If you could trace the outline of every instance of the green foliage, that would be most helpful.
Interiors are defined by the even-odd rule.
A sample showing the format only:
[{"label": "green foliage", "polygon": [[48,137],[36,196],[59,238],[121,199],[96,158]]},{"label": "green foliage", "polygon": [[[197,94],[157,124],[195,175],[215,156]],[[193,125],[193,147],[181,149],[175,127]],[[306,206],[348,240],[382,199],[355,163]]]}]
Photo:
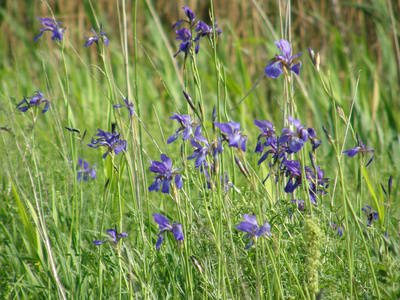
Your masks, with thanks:
[{"label": "green foliage", "polygon": [[[62,5],[31,3],[23,9],[11,1],[0,6],[0,82],[0,153],[1,157],[0,210],[0,298],[5,299],[170,299],[312,299],[322,288],[322,299],[372,298],[400,299],[400,257],[399,232],[398,171],[400,167],[398,134],[400,106],[397,62],[400,57],[393,43],[393,27],[399,31],[398,19],[390,17],[397,9],[377,0],[364,5],[347,3],[342,12],[334,4],[324,12],[317,2],[301,2],[283,7],[261,7],[255,0],[250,10],[246,3],[229,1],[244,14],[226,10],[227,1],[200,3],[196,15],[210,24],[213,15],[224,32],[219,37],[203,38],[199,54],[173,57],[178,45],[171,24],[185,16],[178,6],[179,16],[147,1],[116,2],[111,11],[102,3],[84,1],[77,9],[79,18],[74,19]],[[283,117],[291,114],[314,129],[323,143],[317,150],[316,162],[331,180],[325,194],[317,194],[317,206],[312,205],[306,188],[287,195],[283,190],[287,179],[276,164],[272,175],[263,183],[270,171],[269,159],[259,166],[254,150],[259,132],[253,120],[267,120],[275,124],[277,134],[288,125]],[[189,141],[167,144],[166,139],[176,131],[177,122],[169,119],[173,112],[203,117],[202,133],[215,141],[218,131],[213,131],[211,115],[215,105],[218,111],[217,122],[238,121],[248,138],[247,153],[237,151],[225,144],[225,150],[216,164],[215,187],[207,190],[207,178],[187,157],[193,153]],[[251,88],[277,50],[272,41],[290,35],[294,53],[303,51],[300,77],[264,79],[236,110],[230,110]],[[172,187],[171,195],[147,191],[153,180],[148,160],[158,161],[161,153],[167,154],[183,176],[183,190]],[[96,150],[86,146],[99,128],[110,131],[113,123],[127,144],[127,152],[101,159],[106,149]],[[243,213],[271,223],[271,236],[260,236],[249,250],[243,249],[249,241],[234,227],[241,222]],[[183,224],[184,241],[179,243],[167,232],[160,252],[155,249],[158,231],[152,213],[161,213],[171,221]],[[40,31],[36,17],[52,17],[67,27],[64,42],[52,42],[47,31],[36,45],[32,38]],[[51,101],[51,109],[45,115],[36,106],[24,114],[14,107],[38,89]],[[341,152],[357,146],[356,132],[365,145],[376,150],[374,162],[366,169],[364,159],[350,158]],[[110,40],[108,48],[101,43],[82,48],[90,27],[97,29],[101,23]],[[78,157],[98,165],[96,179],[84,182],[77,179]],[[93,240],[106,240],[106,229],[115,228],[130,235],[116,244],[93,245]],[[365,202],[379,213],[379,219],[367,227],[367,217],[361,209]],[[135,105],[135,114],[131,117],[126,109],[113,109],[128,94]],[[312,148],[308,143],[304,150],[289,157],[311,167],[308,155]],[[321,62],[318,72],[306,53],[309,45],[320,52]],[[226,172],[232,186],[227,193],[219,179]],[[380,187],[393,175],[392,195]],[[196,107],[190,108],[182,94],[182,88],[190,95]],[[292,203],[291,199],[305,199],[305,211]],[[241,167],[235,164],[235,156],[241,161]],[[331,138],[325,137],[323,125]],[[77,128],[69,132],[65,127]]]}]

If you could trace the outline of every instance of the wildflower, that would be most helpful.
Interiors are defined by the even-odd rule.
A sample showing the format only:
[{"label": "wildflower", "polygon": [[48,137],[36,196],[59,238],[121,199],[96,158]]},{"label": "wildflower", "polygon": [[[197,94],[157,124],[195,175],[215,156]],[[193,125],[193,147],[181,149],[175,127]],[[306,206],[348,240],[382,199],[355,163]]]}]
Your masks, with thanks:
[{"label": "wildflower", "polygon": [[279,139],[279,143],[282,144],[288,142],[289,149],[294,153],[295,153],[299,152],[304,145],[304,143],[308,141],[309,139],[309,132],[316,136],[315,132],[312,128],[306,129],[304,124],[303,126],[300,121],[291,117],[288,117],[288,121],[294,124],[297,130],[296,134],[290,130],[286,128],[283,128],[282,131],[283,132]]},{"label": "wildflower", "polygon": [[[208,25],[201,21],[200,20],[197,24],[196,29],[197,35],[195,39],[193,41],[198,43],[202,37],[207,36],[210,38],[212,38],[213,34],[213,27]],[[215,22],[215,26],[217,35],[219,36],[222,32],[222,30],[218,28],[217,27],[217,22]],[[198,44],[195,46],[199,48],[199,44]],[[198,51],[199,50],[197,50],[196,55]]]},{"label": "wildflower", "polygon": [[[255,151],[255,153],[262,153],[265,147],[267,147],[274,143],[276,143],[277,139],[274,126],[271,122],[267,121],[262,121],[254,120],[254,124],[261,130],[261,134],[258,136],[257,141],[257,145]],[[265,138],[265,142],[261,143],[263,138]]]},{"label": "wildflower", "polygon": [[78,178],[77,176],[77,181],[79,181],[83,179],[84,181],[88,181],[88,178],[95,179],[96,177],[97,169],[96,171],[97,164],[95,164],[91,167],[89,167],[89,165],[87,161],[83,161],[82,158],[79,158],[79,165],[81,169],[82,170],[77,170]]},{"label": "wildflower", "polygon": [[269,77],[275,79],[279,77],[283,73],[288,76],[289,71],[293,72],[299,76],[301,64],[297,57],[301,56],[301,53],[291,56],[292,50],[290,45],[288,41],[282,39],[274,42],[280,51],[280,55],[276,55],[268,64],[265,69],[265,74]]},{"label": "wildflower", "polygon": [[129,111],[130,116],[131,116],[135,113],[134,112],[133,102],[128,100],[128,99],[123,98],[123,99],[125,103],[125,105],[122,105],[118,104],[113,106],[113,107],[118,109],[122,107],[126,107]]},{"label": "wildflower", "polygon": [[[177,53],[173,56],[175,57],[181,52],[185,53],[185,57],[186,57],[190,50],[193,44],[191,32],[188,28],[184,28],[176,30],[177,37],[176,40],[181,40],[181,44],[179,45],[179,49]],[[196,43],[195,50],[195,54],[198,54],[199,48],[199,43]]]},{"label": "wildflower", "polygon": [[367,208],[362,208],[362,210],[366,213],[367,217],[367,226],[370,227],[372,222],[374,219],[377,220],[379,215],[379,212],[377,212],[373,211],[371,207],[365,204],[363,205]]},{"label": "wildflower", "polygon": [[269,154],[273,154],[272,157],[274,160],[279,159],[286,158],[287,154],[291,154],[292,153],[285,144],[281,145],[279,143],[275,142],[275,143],[270,144],[270,149],[263,154],[265,155],[262,155],[257,164],[259,165],[268,158]]},{"label": "wildflower", "polygon": [[[207,139],[201,135],[201,125],[200,125],[196,127],[195,131],[194,136],[190,141],[193,147],[195,148],[194,153],[187,158],[189,160],[196,158],[196,160],[195,167],[198,168],[204,163],[207,156],[207,154],[212,154],[214,158],[219,152],[220,154],[223,150],[219,143],[217,147],[216,148],[214,143],[213,141],[210,145]],[[198,142],[201,142],[205,145],[203,146]]]},{"label": "wildflower", "polygon": [[284,189],[285,193],[293,193],[296,188],[300,185],[301,185],[301,167],[300,162],[292,160],[286,160],[282,162],[282,165],[287,168],[286,175],[290,177]]},{"label": "wildflower", "polygon": [[62,41],[63,39],[63,32],[65,31],[66,27],[65,28],[61,28],[62,23],[61,22],[57,23],[53,20],[49,18],[40,18],[38,19],[45,27],[39,30],[42,32],[34,38],[35,43],[36,43],[38,39],[42,36],[45,31],[51,31],[52,35],[52,40],[55,41],[57,40]]},{"label": "wildflower", "polygon": [[[48,99],[44,99],[44,94],[38,91],[35,91],[36,94],[32,97],[28,98],[30,97],[24,97],[24,99],[15,107],[22,112],[26,112],[29,108],[36,106],[38,106],[43,103],[46,103],[43,110],[42,111],[43,115],[50,107],[50,102]],[[27,105],[25,106],[21,106],[25,104]]]},{"label": "wildflower", "polygon": [[160,174],[154,178],[155,180],[152,185],[148,188],[149,192],[155,191],[158,192],[162,186],[161,193],[170,193],[170,185],[172,181],[173,177],[175,177],[175,184],[178,189],[182,189],[182,178],[181,174],[177,173],[180,169],[180,168],[172,170],[172,163],[171,159],[166,156],[165,154],[161,154],[161,158],[162,162],[155,161],[149,160],[151,164],[149,171]]},{"label": "wildflower", "polygon": [[241,148],[245,153],[246,151],[247,137],[246,135],[242,135],[243,130],[239,132],[241,124],[237,122],[234,122],[230,121],[227,123],[222,123],[214,122],[215,126],[219,128],[223,133],[222,135],[222,139],[228,142],[230,147]]},{"label": "wildflower", "polygon": [[159,236],[159,237],[156,244],[156,249],[159,250],[164,238],[163,234],[166,232],[172,232],[174,237],[176,241],[184,241],[184,236],[182,231],[183,227],[182,224],[178,223],[172,223],[172,225],[170,225],[170,221],[164,216],[159,214],[154,214],[152,215],[154,218],[155,222],[159,225],[159,229],[162,230],[156,235]]},{"label": "wildflower", "polygon": [[93,44],[94,43],[98,44],[99,39],[102,38],[104,38],[103,39],[105,46],[107,46],[109,45],[109,41],[106,36],[105,37],[106,32],[102,32],[102,28],[100,26],[100,30],[99,34],[96,34],[95,30],[92,27],[91,30],[93,32],[94,36],[90,37],[85,34],[85,36],[87,40],[85,44],[84,43],[84,47],[87,47]]},{"label": "wildflower", "polygon": [[121,239],[128,236],[128,234],[123,232],[122,233],[118,233],[117,227],[115,225],[115,229],[107,229],[106,232],[111,236],[106,239],[108,240],[100,241],[102,240],[97,240],[93,241],[93,244],[97,246],[108,242],[112,243],[116,245]]},{"label": "wildflower", "polygon": [[244,249],[246,250],[250,248],[253,244],[253,239],[261,236],[264,235],[268,234],[269,238],[271,236],[270,231],[270,224],[266,221],[260,228],[257,222],[256,218],[254,215],[250,215],[244,214],[243,217],[247,222],[243,222],[234,227],[241,231],[249,233],[244,237],[246,238],[250,238],[250,242],[249,243]]},{"label": "wildflower", "polygon": [[180,123],[181,127],[177,129],[173,135],[168,138],[167,143],[169,144],[177,140],[178,136],[178,135],[182,133],[182,138],[183,140],[187,140],[191,135],[193,131],[193,129],[196,125],[198,123],[194,120],[188,115],[180,115],[173,113],[174,116],[170,117],[170,119],[174,119],[178,121]]},{"label": "wildflower", "polygon": [[105,159],[109,153],[113,153],[117,155],[122,151],[126,151],[127,144],[126,140],[121,140],[120,138],[120,134],[115,131],[113,134],[108,132],[106,132],[100,129],[98,129],[98,133],[96,136],[100,137],[96,139],[92,138],[91,142],[88,146],[96,149],[102,146],[107,148],[107,152],[103,155],[103,159]]},{"label": "wildflower", "polygon": [[[305,177],[309,184],[309,193],[312,203],[316,203],[316,196],[317,192],[322,193],[327,193],[318,188],[322,186],[326,189],[329,183],[329,178],[324,178],[324,172],[317,165],[317,173],[315,177],[314,173],[309,166],[305,166]],[[286,169],[286,174],[289,178],[288,182],[284,189],[285,193],[293,193],[296,188],[302,184],[302,178],[301,166],[300,162],[292,160],[283,160],[282,164]]]},{"label": "wildflower", "polygon": [[[355,147],[351,149],[342,152],[350,157],[354,157],[356,154],[361,153],[364,158],[367,152],[368,153],[373,153],[374,151],[373,149],[365,147],[364,143],[360,142],[357,134],[358,146]],[[373,155],[372,157],[366,165],[366,167],[373,161],[374,157]]]}]

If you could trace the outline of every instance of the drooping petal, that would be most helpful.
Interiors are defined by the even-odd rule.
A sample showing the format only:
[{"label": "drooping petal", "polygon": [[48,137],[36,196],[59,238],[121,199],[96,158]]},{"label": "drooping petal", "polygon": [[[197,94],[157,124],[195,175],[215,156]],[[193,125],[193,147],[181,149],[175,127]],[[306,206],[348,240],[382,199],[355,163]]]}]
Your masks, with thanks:
[{"label": "drooping petal", "polygon": [[170,186],[172,179],[173,178],[166,178],[163,180],[163,184],[161,192],[164,193],[169,194],[170,190]]},{"label": "drooping petal", "polygon": [[260,236],[264,235],[268,233],[268,236],[270,236],[270,228],[271,228],[269,223],[267,222],[265,222],[255,234],[255,236],[259,237]]},{"label": "drooping petal", "polygon": [[178,136],[178,134],[176,133],[172,135],[167,139],[167,144],[170,144],[177,140]]},{"label": "drooping petal", "polygon": [[178,241],[183,241],[184,239],[183,233],[182,231],[183,227],[182,224],[178,223],[177,223],[173,225],[172,234],[173,232],[174,238]]},{"label": "drooping petal", "polygon": [[106,241],[96,240],[92,242],[94,243],[93,244],[97,246],[102,245],[100,244],[106,243]]},{"label": "drooping petal", "polygon": [[248,222],[241,222],[241,223],[234,227],[238,230],[246,232],[252,234],[254,231],[258,229],[258,225],[255,225]]},{"label": "drooping petal", "polygon": [[290,69],[293,73],[294,72],[298,77],[300,74],[300,69],[302,64],[303,63],[299,62],[298,63],[293,65]]},{"label": "drooping petal", "polygon": [[274,79],[278,78],[283,72],[282,65],[281,61],[272,60],[266,67],[264,71],[267,76]]},{"label": "drooping petal", "polygon": [[246,250],[250,248],[253,244],[253,242],[254,242],[252,238],[251,238],[248,245],[246,246],[245,246],[244,250]]},{"label": "drooping petal", "polygon": [[348,155],[349,157],[353,157],[360,152],[361,148],[360,147],[356,147],[345,151],[343,151],[343,153]]},{"label": "drooping petal", "polygon": [[182,182],[182,178],[181,174],[177,174],[175,177],[175,184],[178,189],[182,189],[183,184]]},{"label": "drooping petal", "polygon": [[162,180],[158,179],[155,181],[154,181],[148,189],[149,192],[156,191],[157,193],[160,189],[162,184]]},{"label": "drooping petal", "polygon": [[163,235],[160,235],[157,241],[156,245],[156,249],[159,250],[160,250],[160,247],[164,239]]},{"label": "drooping petal", "polygon": [[289,149],[294,153],[295,153],[299,152],[304,145],[304,141],[298,138],[299,137],[292,136],[289,140],[288,146],[289,144]]}]

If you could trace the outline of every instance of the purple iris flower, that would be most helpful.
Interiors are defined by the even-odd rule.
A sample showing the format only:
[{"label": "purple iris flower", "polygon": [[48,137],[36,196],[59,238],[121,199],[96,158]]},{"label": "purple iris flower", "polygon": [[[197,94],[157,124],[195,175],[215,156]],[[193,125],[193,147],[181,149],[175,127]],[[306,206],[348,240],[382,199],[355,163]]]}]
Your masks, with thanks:
[{"label": "purple iris flower", "polygon": [[122,105],[118,104],[113,106],[113,107],[118,109],[122,107],[126,107],[129,111],[130,116],[131,116],[135,113],[134,112],[133,102],[128,100],[128,99],[123,98],[123,99],[125,103],[125,105]]},{"label": "purple iris flower", "polygon": [[92,165],[94,166],[89,167],[89,165],[87,161],[83,161],[82,158],[79,158],[79,165],[81,169],[82,170],[77,170],[77,175],[78,173],[77,180],[78,181],[79,181],[83,179],[84,181],[88,181],[89,178],[94,179],[96,178],[97,169],[96,171],[97,164]]},{"label": "purple iris flower", "polygon": [[160,174],[154,178],[155,180],[152,185],[148,188],[149,192],[155,191],[158,192],[162,186],[161,193],[170,193],[170,187],[173,177],[175,177],[175,184],[178,189],[182,188],[182,175],[176,172],[180,170],[180,168],[172,170],[172,163],[171,159],[166,156],[165,154],[161,154],[161,162],[149,160],[151,164],[149,171]]},{"label": "purple iris flower", "polygon": [[242,135],[243,130],[241,131],[240,132],[240,127],[241,127],[240,123],[236,122],[229,121],[228,123],[222,123],[214,122],[215,126],[219,128],[223,133],[222,136],[222,140],[224,140],[228,142],[230,147],[241,148],[245,153],[246,151],[247,137],[246,135]]},{"label": "purple iris flower", "polygon": [[367,226],[370,227],[374,219],[377,220],[379,215],[379,212],[377,212],[373,211],[371,207],[365,204],[363,205],[367,208],[362,208],[362,210],[366,213],[367,217]]},{"label": "purple iris flower", "polygon": [[[185,53],[185,57],[187,56],[191,48],[193,43],[191,31],[187,28],[177,29],[176,32],[177,36],[176,40],[181,40],[181,44],[179,45],[179,49],[177,53],[173,56],[175,57],[181,52]],[[198,54],[200,45],[197,40],[195,48],[195,54]]]},{"label": "purple iris flower", "polygon": [[293,193],[296,188],[300,185],[301,185],[301,167],[300,162],[292,160],[286,160],[282,162],[282,165],[286,167],[287,170],[286,175],[289,176],[289,179],[286,186],[285,185],[284,191],[287,193]]},{"label": "purple iris flower", "polygon": [[250,248],[253,244],[253,238],[255,238],[268,234],[269,238],[271,236],[270,231],[270,224],[266,221],[261,227],[258,225],[256,217],[254,215],[250,215],[244,214],[243,217],[247,222],[243,222],[234,227],[241,231],[249,233],[244,237],[246,238],[250,238],[250,242],[249,243],[244,249],[246,250]]},{"label": "purple iris flower", "polygon": [[[342,152],[350,157],[354,157],[356,154],[361,153],[363,157],[368,153],[373,153],[374,151],[374,150],[370,148],[366,148],[364,144],[358,140],[358,134],[357,136],[358,144],[359,145],[354,148],[344,151]],[[373,161],[374,157],[373,155],[372,157],[366,165],[366,167]]]},{"label": "purple iris flower", "polygon": [[106,132],[100,129],[98,129],[98,133],[96,136],[100,137],[96,139],[92,138],[91,142],[88,146],[96,149],[102,146],[107,148],[107,152],[103,155],[103,159],[105,159],[109,153],[113,153],[117,155],[122,151],[126,151],[127,144],[127,140],[121,140],[120,138],[120,134],[115,131],[113,134],[108,132]]},{"label": "purple iris flower", "polygon": [[[295,153],[299,152],[304,145],[304,143],[308,141],[309,139],[309,130],[305,128],[305,125],[302,125],[301,121],[298,120],[291,117],[288,117],[288,121],[294,124],[297,130],[296,134],[290,130],[286,128],[283,128],[282,131],[283,132],[279,139],[279,143],[282,144],[288,142],[289,149],[294,153]],[[310,128],[309,127],[311,133],[314,129]]]},{"label": "purple iris flower", "polygon": [[109,45],[109,41],[106,36],[105,37],[106,32],[102,32],[102,28],[100,28],[100,30],[99,34],[96,34],[95,30],[92,27],[91,30],[93,32],[94,36],[90,37],[85,34],[85,36],[87,40],[85,44],[84,43],[84,47],[87,47],[93,44],[94,43],[98,44],[99,39],[102,38],[104,38],[103,39],[105,46],[107,46]]},{"label": "purple iris flower", "polygon": [[[200,45],[199,42],[201,38],[207,36],[210,38],[212,38],[213,34],[213,27],[208,25],[201,21],[199,21],[196,26],[196,30],[197,34],[196,38],[192,41],[197,43],[196,48],[196,54],[198,53]],[[218,28],[217,27],[217,22],[215,22],[215,26],[217,35],[219,36],[222,32],[222,30]]]},{"label": "purple iris flower", "polygon": [[265,69],[265,74],[269,77],[275,79],[279,77],[283,73],[288,76],[290,70],[299,76],[300,71],[301,63],[298,59],[301,53],[291,56],[292,50],[290,45],[288,41],[282,39],[274,42],[280,51],[280,55],[276,55],[268,64]]},{"label": "purple iris flower", "polygon": [[185,12],[186,15],[189,20],[189,21],[184,20],[180,20],[175,23],[172,28],[173,29],[181,25],[182,22],[184,22],[188,23],[191,28],[195,22],[195,15],[192,10],[188,7],[182,7],[182,8]]},{"label": "purple iris flower", "polygon": [[128,234],[123,232],[122,233],[118,233],[117,227],[115,225],[115,229],[107,229],[106,232],[111,236],[106,239],[108,240],[100,241],[102,240],[97,240],[93,241],[93,244],[97,246],[98,246],[105,243],[112,243],[116,245],[121,239],[128,236]]},{"label": "purple iris flower", "polygon": [[[263,162],[268,158],[269,154],[272,154],[272,157],[274,160],[279,159],[286,158],[287,156],[287,154],[291,154],[292,153],[285,144],[281,145],[278,143],[274,143],[270,144],[270,149],[263,154],[259,160],[257,164],[259,165]],[[278,147],[279,145],[279,149]]]},{"label": "purple iris flower", "polygon": [[[254,124],[261,130],[261,134],[258,136],[257,141],[257,145],[255,151],[255,153],[262,153],[264,149],[264,147],[269,147],[272,143],[276,143],[277,139],[274,125],[271,122],[267,121],[262,121],[254,120]],[[262,144],[262,141],[265,137],[265,140]]]},{"label": "purple iris flower", "polygon": [[[305,165],[305,177],[309,184],[309,193],[312,203],[316,202],[316,196],[317,192],[322,194],[327,193],[322,190],[321,191],[319,187],[327,188],[329,183],[329,178],[324,178],[324,172],[317,165],[317,176],[315,176],[311,168]],[[286,174],[289,178],[288,182],[284,189],[285,193],[293,193],[296,188],[302,184],[302,178],[301,166],[300,162],[292,160],[285,160],[281,163],[286,169]]]},{"label": "purple iris flower", "polygon": [[168,138],[167,143],[169,144],[177,140],[178,136],[178,135],[182,133],[182,138],[183,140],[187,140],[191,135],[193,131],[193,129],[197,124],[198,123],[194,120],[188,115],[180,115],[173,113],[174,116],[170,117],[170,119],[174,119],[178,121],[180,123],[181,127],[176,130],[175,134],[174,134]]},{"label": "purple iris flower", "polygon": [[34,38],[35,43],[36,43],[38,39],[42,36],[45,31],[51,31],[52,35],[52,40],[55,41],[57,40],[62,41],[63,39],[63,32],[64,32],[66,28],[61,28],[62,23],[61,22],[57,23],[53,20],[49,18],[40,18],[38,19],[45,27],[39,30],[42,32]]},{"label": "purple iris flower", "polygon": [[313,128],[309,128],[307,129],[308,133],[308,137],[311,142],[311,143],[313,147],[312,151],[315,151],[322,143],[322,141],[316,138],[316,132]]},{"label": "purple iris flower", "polygon": [[[195,167],[198,168],[204,163],[208,154],[212,154],[214,158],[219,152],[220,154],[223,150],[219,143],[217,147],[216,148],[214,143],[213,141],[210,145],[207,139],[201,135],[201,125],[198,125],[195,130],[194,136],[190,141],[193,147],[195,148],[194,153],[187,158],[189,160],[196,158]],[[205,145],[203,146],[198,142],[201,142]]]},{"label": "purple iris flower", "polygon": [[164,238],[163,234],[166,232],[172,232],[174,237],[176,241],[184,241],[184,236],[182,231],[183,227],[182,224],[178,223],[172,223],[172,225],[170,225],[170,221],[164,216],[159,214],[154,214],[152,215],[154,218],[155,222],[159,225],[159,229],[162,230],[156,235],[159,236],[159,237],[156,244],[156,249],[159,250]]},{"label": "purple iris flower", "polygon": [[[15,107],[22,112],[26,112],[29,108],[36,106],[38,106],[43,103],[46,103],[43,110],[42,111],[43,114],[49,110],[50,106],[50,102],[49,100],[44,98],[44,94],[38,91],[35,91],[36,94],[32,97],[24,97],[24,99]],[[26,104],[26,106],[22,105]]]}]

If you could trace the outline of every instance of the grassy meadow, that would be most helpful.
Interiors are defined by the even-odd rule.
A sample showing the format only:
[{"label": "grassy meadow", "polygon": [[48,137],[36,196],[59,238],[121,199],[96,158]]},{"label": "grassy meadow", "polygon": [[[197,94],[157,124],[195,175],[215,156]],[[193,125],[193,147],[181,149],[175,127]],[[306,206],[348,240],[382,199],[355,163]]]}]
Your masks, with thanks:
[{"label": "grassy meadow", "polygon": [[0,1],[0,267],[0,299],[400,299],[400,195],[398,191],[400,162],[400,1],[381,0],[319,1],[199,0],[31,1]]}]

